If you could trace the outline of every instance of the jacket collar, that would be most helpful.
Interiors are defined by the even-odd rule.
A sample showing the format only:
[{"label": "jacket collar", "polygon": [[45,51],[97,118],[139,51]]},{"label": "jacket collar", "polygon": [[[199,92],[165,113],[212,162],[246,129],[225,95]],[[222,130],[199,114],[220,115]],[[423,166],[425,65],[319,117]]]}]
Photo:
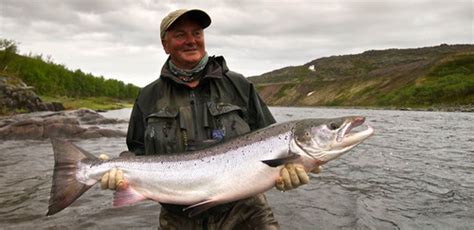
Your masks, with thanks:
[{"label": "jacket collar", "polygon": [[[203,74],[203,75],[200,80],[201,82],[205,79],[210,79],[212,78],[217,79],[221,79],[224,74],[229,71],[224,58],[221,56],[211,56],[213,57],[209,57],[208,64],[207,64],[205,69],[199,74]],[[171,80],[179,84],[186,85],[187,83],[183,81],[179,78],[174,75],[173,74],[169,69],[168,65],[168,61],[170,61],[169,57],[166,62],[163,66],[161,72],[160,78],[167,79]]]}]

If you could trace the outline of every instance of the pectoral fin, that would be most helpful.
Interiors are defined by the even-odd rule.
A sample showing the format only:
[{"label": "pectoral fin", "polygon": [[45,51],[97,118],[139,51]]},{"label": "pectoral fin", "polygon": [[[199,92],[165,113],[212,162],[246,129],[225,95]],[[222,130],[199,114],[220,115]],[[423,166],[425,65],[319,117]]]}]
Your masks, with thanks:
[{"label": "pectoral fin", "polygon": [[217,205],[215,201],[213,200],[206,200],[190,206],[189,206],[183,209],[183,211],[187,212],[188,210],[188,216],[191,217],[195,216],[207,210],[212,207],[216,206]]},{"label": "pectoral fin", "polygon": [[295,154],[291,154],[287,156],[282,158],[281,158],[266,160],[261,161],[271,167],[275,167],[286,164],[287,163],[293,162],[294,160],[299,158],[301,156],[299,155]]}]

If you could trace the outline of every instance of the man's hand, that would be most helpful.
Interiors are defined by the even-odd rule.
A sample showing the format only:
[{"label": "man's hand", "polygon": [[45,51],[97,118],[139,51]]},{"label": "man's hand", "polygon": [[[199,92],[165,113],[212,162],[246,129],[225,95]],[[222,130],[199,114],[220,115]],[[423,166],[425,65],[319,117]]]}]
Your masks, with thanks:
[{"label": "man's hand", "polygon": [[[121,188],[125,187],[126,184],[123,175],[123,171],[119,169],[115,168],[113,168],[108,172],[103,175],[101,179],[101,189],[105,190],[106,189],[116,190],[117,188]],[[109,158],[106,154],[102,154],[98,157],[102,160],[108,160]]]},{"label": "man's hand", "polygon": [[[278,190],[285,191],[293,189],[298,187],[309,182],[309,178],[308,174],[305,170],[303,165],[299,164],[291,163],[287,163],[285,167],[281,169],[280,173],[280,177],[276,180],[275,186]],[[314,169],[310,172],[316,173],[320,173],[320,168],[319,166]]]}]

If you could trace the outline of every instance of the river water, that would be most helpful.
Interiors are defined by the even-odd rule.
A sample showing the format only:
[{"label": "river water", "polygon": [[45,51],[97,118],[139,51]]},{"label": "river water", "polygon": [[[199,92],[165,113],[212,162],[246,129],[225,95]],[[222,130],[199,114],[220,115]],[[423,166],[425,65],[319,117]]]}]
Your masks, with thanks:
[{"label": "river water", "polygon": [[[376,130],[373,136],[344,156],[325,165],[321,173],[311,176],[310,184],[284,193],[274,189],[266,193],[270,204],[283,229],[474,229],[474,113],[371,110],[271,107],[278,122],[295,119],[314,117],[332,117],[350,115],[362,115],[367,117],[367,122]],[[49,140],[5,141],[0,141],[0,229],[29,229],[128,228],[157,229],[159,206],[149,200],[129,207],[112,208],[112,191],[101,191],[99,186],[95,186],[72,205],[59,213],[46,218],[53,166],[53,154]],[[126,148],[123,138],[104,138],[88,140],[76,140],[78,145],[97,155],[104,151],[113,157]],[[128,119],[130,109],[106,112],[104,116]],[[126,123],[112,127],[126,130]]]}]

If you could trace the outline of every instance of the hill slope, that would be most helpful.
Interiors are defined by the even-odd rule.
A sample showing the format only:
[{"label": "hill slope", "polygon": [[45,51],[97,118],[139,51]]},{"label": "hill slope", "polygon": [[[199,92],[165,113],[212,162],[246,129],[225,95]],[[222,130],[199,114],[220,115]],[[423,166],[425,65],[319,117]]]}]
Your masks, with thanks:
[{"label": "hill slope", "polygon": [[[98,77],[85,73],[78,69],[74,71],[67,69],[64,65],[56,64],[49,60],[44,60],[42,55],[30,55],[26,56],[17,54],[17,50],[16,43],[10,40],[0,39],[0,115],[21,112],[28,112],[48,109],[39,102],[60,102],[64,105],[66,109],[75,109],[83,107],[102,110],[107,109],[113,109],[131,106],[131,104],[140,90],[137,86],[113,79],[106,79],[102,76]],[[20,86],[10,83],[12,82],[21,82]]]},{"label": "hill slope", "polygon": [[474,105],[474,45],[442,45],[438,46],[412,49],[371,50],[360,54],[352,55],[335,56],[317,59],[300,66],[287,67],[258,76],[249,78],[256,86],[260,94],[269,105],[320,106],[378,106],[401,107],[445,107],[469,105]]},{"label": "hill slope", "polygon": [[34,87],[36,92],[41,95],[50,96],[87,97],[95,97],[104,96],[122,99],[134,99],[138,93],[139,87],[129,84],[125,84],[121,81],[113,79],[105,79],[102,76],[98,77],[91,74],[85,73],[78,69],[74,71],[68,69],[63,65],[57,64],[43,60],[42,56],[38,55],[33,57],[20,55],[0,50],[0,70],[2,74],[14,77],[18,77],[28,85]]}]

